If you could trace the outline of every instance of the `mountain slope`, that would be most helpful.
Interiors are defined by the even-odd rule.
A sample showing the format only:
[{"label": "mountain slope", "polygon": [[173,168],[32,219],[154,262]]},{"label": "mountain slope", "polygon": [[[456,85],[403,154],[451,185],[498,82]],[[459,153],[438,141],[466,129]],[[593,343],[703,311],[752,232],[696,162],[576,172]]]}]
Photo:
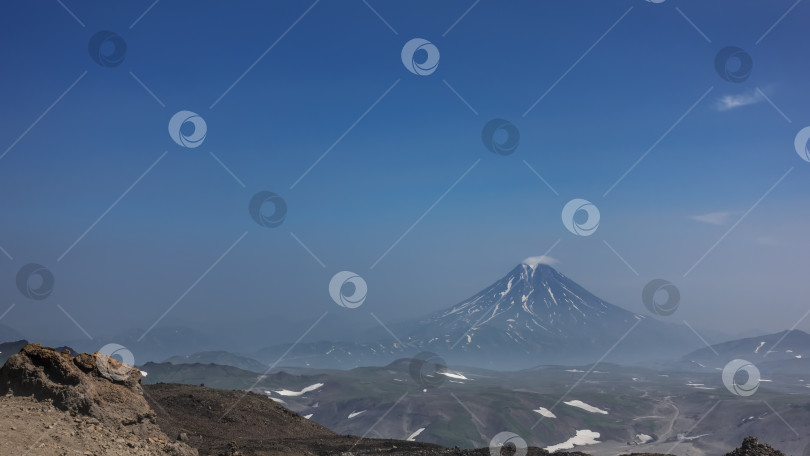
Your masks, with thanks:
[{"label": "mountain slope", "polygon": [[[570,329],[583,329],[600,324],[606,318],[619,321],[625,325],[641,317],[605,302],[595,296],[548,265],[536,265],[520,264],[504,277],[469,299],[449,309],[438,312],[422,322],[426,325],[440,326],[451,332],[475,335],[482,326],[495,328],[514,335],[516,339],[527,339],[518,336],[525,329],[540,331],[551,338],[571,338]],[[473,342],[462,341],[461,346],[468,345]]]},{"label": "mountain slope", "polygon": [[606,332],[618,337],[643,317],[603,301],[549,266],[520,264],[508,274],[481,292],[453,307],[433,314],[419,323],[421,327],[408,339],[422,346],[457,346],[460,350],[487,351],[495,346],[504,346],[527,353],[535,353],[567,347],[586,347],[601,340]]},{"label": "mountain slope", "polygon": [[[468,450],[448,449],[432,444],[401,440],[362,438],[354,435],[340,435],[279,405],[266,396],[247,392],[218,390],[199,386],[160,384],[142,387],[140,371],[105,355],[82,353],[74,357],[39,344],[28,344],[10,358],[0,369],[0,428],[4,430],[0,443],[0,455],[60,456],[70,454],[120,456],[258,456],[350,454],[359,455],[379,454],[437,456],[483,456],[490,453],[488,449]],[[547,454],[536,448],[529,448],[529,455]]]},{"label": "mountain slope", "polygon": [[412,321],[391,325],[392,331],[403,342],[404,346],[384,332],[375,343],[357,343],[326,341],[268,348],[250,355],[264,363],[273,363],[285,352],[284,364],[347,368],[362,365],[387,363],[398,357],[411,356],[420,351],[436,352],[453,363],[490,367],[523,368],[543,364],[581,364],[596,361],[617,344],[606,359],[616,362],[634,362],[653,359],[672,359],[700,346],[700,341],[685,327],[664,322],[631,312],[602,300],[548,265],[522,263],[485,289],[459,304]]},{"label": "mountain slope", "polygon": [[669,367],[674,369],[689,370],[715,370],[722,367],[728,362],[734,359],[744,359],[760,366],[771,365],[773,370],[783,370],[795,365],[807,366],[810,361],[810,335],[800,330],[792,330],[755,337],[732,340],[696,350],[688,354]]},{"label": "mountain slope", "polygon": [[548,265],[522,263],[505,276],[477,294],[453,307],[437,312],[418,322],[408,334],[407,341],[421,349],[442,353],[461,362],[468,362],[474,358],[464,354],[498,356],[502,361],[513,359],[520,365],[560,363],[570,364],[594,361],[604,354],[614,344],[621,341],[610,359],[634,360],[644,358],[663,358],[681,353],[696,345],[696,341],[682,328],[634,313],[602,300]]},{"label": "mountain slope", "polygon": [[213,364],[231,366],[241,369],[260,373],[265,371],[268,366],[250,358],[233,354],[225,351],[207,351],[186,355],[174,356],[164,361],[173,364],[194,364],[198,363],[205,364]]},{"label": "mountain slope", "polygon": [[[470,449],[446,448],[434,444],[402,440],[362,437],[338,434],[283,407],[262,395],[237,391],[228,391],[188,385],[158,384],[145,387],[149,402],[157,412],[159,425],[169,435],[187,434],[189,444],[197,448],[201,456],[225,456],[248,455],[258,456],[283,455],[365,455],[386,454],[408,456],[487,456],[492,454],[489,448]],[[530,446],[525,454],[529,456],[549,455],[546,451]],[[559,456],[588,456],[581,453],[559,452]],[[363,431],[371,431],[367,426]]]}]

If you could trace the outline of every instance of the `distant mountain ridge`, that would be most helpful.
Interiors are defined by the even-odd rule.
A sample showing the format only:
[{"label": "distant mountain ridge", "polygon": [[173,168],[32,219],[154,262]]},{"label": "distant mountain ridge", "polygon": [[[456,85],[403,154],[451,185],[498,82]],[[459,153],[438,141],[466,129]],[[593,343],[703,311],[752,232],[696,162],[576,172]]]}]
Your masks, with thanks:
[{"label": "distant mountain ridge", "polygon": [[260,373],[265,371],[267,367],[262,363],[254,359],[242,356],[236,355],[226,351],[207,351],[205,352],[200,352],[188,355],[182,355],[174,356],[166,360],[167,363],[176,364],[212,364],[236,367],[245,370]]},{"label": "distant mountain ridge", "polygon": [[734,359],[743,359],[760,366],[770,366],[776,370],[794,370],[803,366],[806,370],[810,363],[810,334],[795,329],[761,336],[737,339],[713,345],[696,350],[684,356],[670,366],[670,368],[682,370],[694,370],[698,371],[722,369],[725,364]]},{"label": "distant mountain ridge", "polygon": [[384,332],[376,342],[352,343],[327,341],[270,347],[248,355],[265,363],[271,364],[289,350],[283,364],[343,368],[374,364],[384,364],[399,357],[410,356],[420,351],[435,352],[452,362],[479,366],[484,359],[489,367],[525,368],[542,364],[580,364],[594,361],[605,354],[612,345],[617,344],[609,360],[631,362],[646,359],[666,359],[675,357],[699,346],[700,342],[684,328],[631,312],[600,299],[549,265],[521,263],[485,289],[458,304],[416,320],[391,325],[393,336]]},{"label": "distant mountain ridge", "polygon": [[[455,366],[443,372],[453,373],[427,389],[420,376],[414,376],[412,359],[401,359],[385,366],[340,370],[296,368],[283,368],[266,375],[213,365],[146,365],[148,383],[172,382],[207,385],[225,389],[250,389],[340,434],[364,433],[373,425],[378,436],[404,439],[421,429],[416,440],[461,448],[480,446],[492,437],[492,429],[514,428],[527,441],[543,447],[567,440],[579,430],[586,428],[600,433],[599,441],[608,447],[577,447],[573,449],[598,454],[665,453],[679,441],[681,454],[721,455],[746,435],[758,435],[781,446],[782,450],[803,448],[804,442],[782,440],[787,428],[775,414],[769,413],[760,400],[738,402],[724,389],[720,372],[663,372],[642,367],[601,363],[569,396],[566,402],[555,403],[591,366],[547,366],[517,371],[492,370]],[[799,376],[778,376],[763,384],[761,393],[801,436],[808,435],[806,387]],[[680,440],[678,436],[692,428],[695,419],[706,412],[707,404],[726,398],[693,435],[700,438]],[[515,423],[533,423],[542,416],[547,420],[533,432],[515,427]]]},{"label": "distant mountain ridge", "polygon": [[93,352],[106,342],[120,343],[131,350],[139,363],[151,360],[180,364],[195,363],[229,365],[259,373],[281,359],[281,365],[343,369],[371,365],[384,365],[398,358],[411,357],[422,351],[437,353],[451,363],[490,368],[518,369],[550,364],[571,365],[587,364],[608,355],[603,361],[630,363],[645,361],[669,362],[701,346],[701,341],[683,326],[636,313],[601,299],[549,265],[536,262],[525,262],[517,265],[506,274],[479,292],[455,305],[412,320],[353,331],[355,337],[307,341],[297,344],[274,344],[255,351],[231,351],[217,344],[216,331],[203,332],[188,328],[167,326],[155,328],[143,341],[138,341],[143,331],[125,331],[115,341],[105,337],[91,342],[83,341],[76,349]]}]

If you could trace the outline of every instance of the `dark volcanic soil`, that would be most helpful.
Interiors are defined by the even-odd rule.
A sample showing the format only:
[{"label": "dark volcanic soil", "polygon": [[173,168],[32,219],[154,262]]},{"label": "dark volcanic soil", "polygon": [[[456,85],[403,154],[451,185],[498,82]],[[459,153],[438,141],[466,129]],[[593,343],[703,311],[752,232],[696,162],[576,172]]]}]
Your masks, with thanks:
[{"label": "dark volcanic soil", "polygon": [[[221,390],[199,386],[172,384],[156,384],[143,387],[148,402],[157,413],[157,423],[168,436],[175,437],[185,433],[185,442],[198,450],[201,456],[209,456],[330,455],[346,456],[378,454],[435,456],[442,455],[475,456],[490,456],[490,449],[450,449],[431,444],[387,439],[362,439],[357,436],[339,435],[290,411],[263,395],[239,391]],[[758,443],[756,437],[747,437],[741,447],[725,456],[785,456],[769,446]],[[530,447],[527,456],[548,455],[547,451]],[[589,456],[580,452],[557,452],[554,456]],[[634,453],[626,456],[667,456],[658,454]],[[511,455],[508,448],[503,448],[502,455]]]},{"label": "dark volcanic soil", "polygon": [[[198,449],[201,456],[240,455],[339,455],[343,454],[362,455],[366,454],[427,455],[489,456],[489,449],[470,450],[448,449],[430,444],[397,440],[361,439],[357,436],[347,436],[339,435],[282,407],[266,397],[258,394],[213,389],[199,386],[168,384],[157,384],[144,386],[145,396],[158,416],[157,421],[163,431],[172,437],[185,433],[189,445]],[[543,450],[533,448],[527,453],[531,456],[549,454]]]},{"label": "dark volcanic soil", "polygon": [[[438,456],[442,455],[490,456],[490,449],[465,450],[444,448],[432,444],[384,439],[367,439],[355,436],[337,434],[288,410],[265,396],[241,391],[221,390],[198,386],[160,383],[143,387],[139,370],[101,354],[82,354],[72,357],[69,350],[61,352],[36,344],[29,344],[10,358],[0,370],[0,429],[5,430],[0,442],[0,454],[27,454],[42,456],[78,454],[94,456],[216,456],[329,455],[349,456],[377,454]],[[747,437],[741,447],[726,456],[785,456],[769,446],[758,443],[756,437]],[[528,448],[527,456],[549,455],[544,449]],[[554,453],[560,456],[588,456],[583,453]],[[503,448],[501,455],[513,454],[510,448]]]}]

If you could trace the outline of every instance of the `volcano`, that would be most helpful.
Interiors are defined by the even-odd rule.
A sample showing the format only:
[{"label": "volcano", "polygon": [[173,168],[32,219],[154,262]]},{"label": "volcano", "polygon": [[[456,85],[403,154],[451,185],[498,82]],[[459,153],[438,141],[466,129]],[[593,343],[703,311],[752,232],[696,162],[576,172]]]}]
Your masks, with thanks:
[{"label": "volcano", "polygon": [[[269,347],[251,355],[262,362],[271,363],[286,352],[284,364],[328,367],[345,367],[386,364],[394,359],[411,356],[421,350],[441,355],[448,362],[491,368],[525,368],[548,364],[583,365],[600,360],[618,363],[630,363],[673,359],[702,346],[700,340],[674,317],[656,318],[636,313],[599,298],[548,264],[527,260],[481,291],[457,304],[422,317],[391,325],[392,333],[378,327],[365,332],[361,342],[326,341]],[[391,333],[399,337],[395,343]]]},{"label": "volcano", "polygon": [[613,360],[622,359],[664,358],[694,346],[694,338],[685,332],[683,327],[638,314],[602,300],[549,265],[528,261],[518,265],[503,277],[463,302],[419,320],[408,334],[407,341],[423,349],[447,354],[451,358],[464,353],[509,358],[533,359],[540,363],[577,363],[595,361],[615,344]]}]

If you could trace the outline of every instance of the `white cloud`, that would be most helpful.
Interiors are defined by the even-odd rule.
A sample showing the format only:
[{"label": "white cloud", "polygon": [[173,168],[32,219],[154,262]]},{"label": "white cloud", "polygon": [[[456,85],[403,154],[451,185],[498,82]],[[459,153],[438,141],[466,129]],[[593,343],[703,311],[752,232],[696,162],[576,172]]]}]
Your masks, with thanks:
[{"label": "white cloud", "polygon": [[709,224],[716,225],[722,225],[726,223],[732,214],[731,212],[715,212],[699,215],[690,216],[689,218],[693,220]]},{"label": "white cloud", "polygon": [[539,256],[529,257],[523,260],[522,263],[534,268],[541,264],[552,266],[558,264],[560,261],[550,256],[543,255]]},{"label": "white cloud", "polygon": [[725,95],[722,96],[716,100],[715,107],[718,111],[726,111],[741,107],[758,103],[765,100],[758,91],[750,91],[744,93]]}]

